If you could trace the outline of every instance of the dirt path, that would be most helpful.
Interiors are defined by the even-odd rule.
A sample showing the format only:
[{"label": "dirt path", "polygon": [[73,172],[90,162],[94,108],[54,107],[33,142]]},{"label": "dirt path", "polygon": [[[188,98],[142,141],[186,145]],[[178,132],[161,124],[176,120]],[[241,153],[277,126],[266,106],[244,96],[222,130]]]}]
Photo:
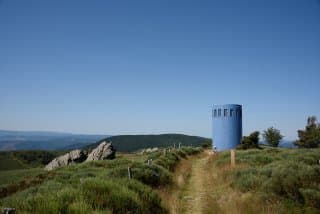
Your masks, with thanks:
[{"label": "dirt path", "polygon": [[212,206],[208,203],[214,203],[213,200],[214,189],[213,189],[212,185],[214,181],[209,179],[217,177],[217,171],[213,170],[213,164],[209,166],[211,162],[210,159],[211,159],[210,155],[207,151],[201,158],[196,159],[192,162],[191,173],[190,179],[189,179],[185,189],[182,191],[182,195],[181,199],[182,199],[183,212],[188,214],[209,213],[209,208]]},{"label": "dirt path", "polygon": [[[179,214],[184,213],[188,214],[207,213],[222,213],[220,208],[218,205],[222,190],[224,191],[226,185],[218,179],[217,170],[213,162],[215,157],[208,152],[204,152],[201,154],[190,158],[186,160],[182,160],[177,167],[174,174],[175,185],[169,187],[158,192],[169,209],[171,214]],[[219,182],[219,186],[215,185]]]},{"label": "dirt path", "polygon": [[[267,205],[264,201],[260,201],[253,193],[249,192],[243,193],[231,187],[231,182],[226,175],[231,170],[236,170],[227,165],[218,168],[215,163],[219,155],[214,155],[207,151],[206,151],[201,154],[186,160],[182,160],[176,169],[174,175],[175,184],[165,189],[159,191],[159,193],[164,202],[167,206],[171,214],[214,214],[212,213],[232,214],[236,213],[238,214],[247,213],[251,214],[260,213],[277,213],[277,204],[273,205]],[[241,165],[237,165],[236,168],[242,167]]]}]

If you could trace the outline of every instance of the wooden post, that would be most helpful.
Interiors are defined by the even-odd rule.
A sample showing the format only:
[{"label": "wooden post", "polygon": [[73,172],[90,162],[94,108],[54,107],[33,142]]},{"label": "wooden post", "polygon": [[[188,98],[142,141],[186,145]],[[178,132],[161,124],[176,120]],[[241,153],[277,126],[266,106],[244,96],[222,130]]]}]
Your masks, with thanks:
[{"label": "wooden post", "polygon": [[128,178],[131,179],[131,169],[128,165]]},{"label": "wooden post", "polygon": [[181,145],[180,141],[179,144],[179,150],[181,146]]},{"label": "wooden post", "polygon": [[235,157],[236,159],[235,154],[235,150],[233,149],[231,150],[230,151],[231,163],[231,167],[235,167],[236,163],[236,161]]}]

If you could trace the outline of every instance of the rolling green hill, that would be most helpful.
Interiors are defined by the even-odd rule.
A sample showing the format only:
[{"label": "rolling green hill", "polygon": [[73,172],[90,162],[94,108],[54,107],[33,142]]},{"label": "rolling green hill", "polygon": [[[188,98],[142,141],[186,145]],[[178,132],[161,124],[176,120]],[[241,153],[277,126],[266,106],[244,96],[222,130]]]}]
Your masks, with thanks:
[{"label": "rolling green hill", "polygon": [[87,149],[91,149],[95,147],[104,141],[111,141],[117,150],[123,152],[130,152],[139,150],[144,148],[157,147],[165,147],[176,146],[176,148],[180,142],[184,146],[200,146],[204,143],[208,141],[209,139],[201,137],[196,136],[192,136],[180,134],[162,134],[158,135],[122,135],[109,137],[99,141],[96,143],[86,146]]},{"label": "rolling green hill", "polygon": [[7,152],[0,152],[0,171],[7,170],[26,169],[38,167],[42,167],[48,163],[53,159],[58,156],[66,152],[64,151],[9,151]]}]

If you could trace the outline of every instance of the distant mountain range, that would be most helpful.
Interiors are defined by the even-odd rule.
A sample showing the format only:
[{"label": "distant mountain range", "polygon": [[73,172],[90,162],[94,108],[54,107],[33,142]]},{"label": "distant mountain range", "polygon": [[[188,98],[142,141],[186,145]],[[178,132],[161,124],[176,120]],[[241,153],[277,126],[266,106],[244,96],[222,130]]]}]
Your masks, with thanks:
[{"label": "distant mountain range", "polygon": [[109,135],[88,135],[57,132],[30,131],[16,131],[0,130],[0,151],[23,150],[67,150],[69,147],[74,148],[76,144],[79,148],[93,143],[99,140],[111,136]]}]

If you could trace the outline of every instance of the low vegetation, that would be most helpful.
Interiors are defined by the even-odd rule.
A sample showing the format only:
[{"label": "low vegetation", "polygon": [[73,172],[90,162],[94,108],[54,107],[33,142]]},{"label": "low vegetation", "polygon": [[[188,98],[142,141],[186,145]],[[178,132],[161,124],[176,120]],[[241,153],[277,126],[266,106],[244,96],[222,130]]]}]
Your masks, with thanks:
[{"label": "low vegetation", "polygon": [[215,163],[224,172],[221,176],[230,181],[232,187],[244,193],[252,193],[262,202],[273,205],[277,204],[279,212],[297,212],[318,213],[320,209],[320,166],[319,162],[320,158],[320,149],[286,149],[265,148],[258,150],[256,149],[243,151],[237,150],[237,167],[232,170],[223,170],[224,166],[229,164],[229,158],[230,154],[227,152],[220,153]]},{"label": "low vegetation", "polygon": [[[148,154],[137,154],[133,157],[132,155],[121,155],[114,160],[88,162],[60,168],[51,172],[41,172],[40,176],[31,177],[30,180],[39,178],[39,183],[30,183],[23,179],[15,183],[19,187],[12,192],[8,189],[12,184],[5,184],[1,186],[1,192],[8,192],[0,201],[0,207],[15,207],[19,213],[126,213],[168,213],[168,211],[163,205],[160,198],[152,189],[167,185],[172,183],[172,172],[175,166],[180,160],[185,158],[189,155],[195,154],[201,152],[200,148],[183,147],[180,149],[173,149],[164,152],[163,150]],[[128,179],[128,167],[130,167],[131,173],[131,179]],[[19,186],[21,182],[28,184],[24,186]]]}]

